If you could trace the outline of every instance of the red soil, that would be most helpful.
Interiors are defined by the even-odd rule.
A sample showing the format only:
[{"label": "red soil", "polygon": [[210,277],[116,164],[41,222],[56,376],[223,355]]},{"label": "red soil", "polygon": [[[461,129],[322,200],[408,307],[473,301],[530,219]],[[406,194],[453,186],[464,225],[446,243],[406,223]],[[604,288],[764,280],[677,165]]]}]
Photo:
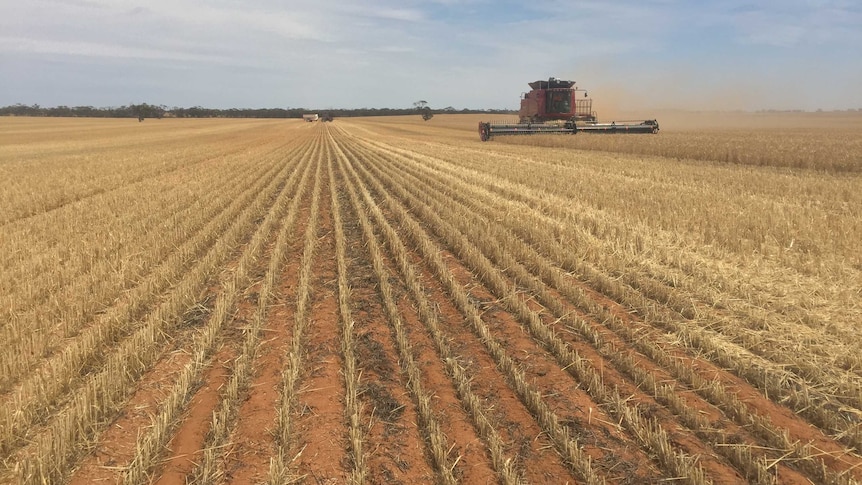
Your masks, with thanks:
[{"label": "red soil", "polygon": [[157,475],[156,485],[185,485],[187,476],[193,471],[203,452],[204,441],[211,425],[212,414],[219,402],[219,395],[221,388],[227,381],[229,377],[227,364],[236,357],[236,350],[228,346],[224,346],[215,354],[212,364],[204,374],[202,387],[196,392],[189,404],[187,412],[168,447],[170,453],[163,467]]}]

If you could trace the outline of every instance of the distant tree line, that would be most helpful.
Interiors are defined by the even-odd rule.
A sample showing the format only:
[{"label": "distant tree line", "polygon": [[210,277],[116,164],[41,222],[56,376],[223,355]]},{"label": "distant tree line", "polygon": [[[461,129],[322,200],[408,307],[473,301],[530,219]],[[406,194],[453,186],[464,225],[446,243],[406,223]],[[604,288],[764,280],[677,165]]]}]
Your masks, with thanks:
[{"label": "distant tree line", "polygon": [[144,103],[142,104],[105,108],[98,108],[90,106],[79,106],[71,107],[63,105],[55,107],[43,107],[37,104],[29,105],[18,104],[0,108],[0,116],[36,116],[59,117],[101,117],[124,118],[162,118],[169,112],[168,107],[151,105]]},{"label": "distant tree line", "polygon": [[[10,106],[0,107],[0,116],[84,117],[123,118],[136,118],[140,119],[172,117],[179,118],[301,118],[304,113],[327,113],[335,118],[343,117],[409,115],[416,114],[416,107],[402,108],[319,109],[293,108],[221,109],[207,108],[196,106],[188,108],[182,107],[170,107],[144,103],[115,107],[69,106],[43,107],[37,104],[31,105],[17,104]],[[476,113],[511,114],[511,110],[490,109],[486,110],[466,109],[457,110],[451,107],[431,110],[427,114],[456,113]]]}]

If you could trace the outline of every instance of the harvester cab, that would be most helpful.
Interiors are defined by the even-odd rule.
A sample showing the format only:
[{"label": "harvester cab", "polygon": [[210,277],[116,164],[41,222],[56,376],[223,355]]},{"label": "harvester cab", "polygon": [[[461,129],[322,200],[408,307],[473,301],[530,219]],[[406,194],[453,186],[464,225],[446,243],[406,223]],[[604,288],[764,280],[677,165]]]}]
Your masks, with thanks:
[{"label": "harvester cab", "polygon": [[574,81],[560,80],[551,76],[547,81],[541,80],[528,83],[532,90],[522,95],[518,123],[497,123],[479,122],[480,137],[484,142],[497,135],[516,135],[548,133],[574,134],[580,131],[595,133],[658,133],[659,126],[656,120],[623,121],[615,121],[608,123],[599,123],[596,112],[592,110],[592,101],[585,90],[576,88]]},{"label": "harvester cab", "polygon": [[[520,123],[556,121],[566,121],[573,120],[587,122],[596,122],[596,116],[592,109],[592,100],[587,95],[586,91],[575,88],[575,81],[563,81],[552,77],[547,81],[536,81],[528,84],[533,89],[524,94],[519,113],[519,119]],[[578,96],[580,92],[584,93],[583,97]]]}]

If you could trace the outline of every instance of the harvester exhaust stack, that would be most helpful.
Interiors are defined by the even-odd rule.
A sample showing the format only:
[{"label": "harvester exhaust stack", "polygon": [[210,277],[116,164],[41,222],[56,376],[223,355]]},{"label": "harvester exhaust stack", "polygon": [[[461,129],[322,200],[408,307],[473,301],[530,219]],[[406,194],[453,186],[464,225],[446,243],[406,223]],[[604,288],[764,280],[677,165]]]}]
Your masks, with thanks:
[{"label": "harvester exhaust stack", "polygon": [[[525,94],[521,102],[518,123],[499,123],[479,122],[480,139],[485,142],[494,136],[503,135],[520,135],[554,133],[563,134],[574,134],[579,132],[598,133],[656,133],[660,130],[657,120],[617,121],[606,123],[598,123],[596,114],[592,109],[592,100],[586,95],[586,91],[576,88],[574,81],[563,81],[552,77],[546,81],[542,80],[529,83],[531,91]],[[578,92],[584,92],[584,97],[578,97]]]}]

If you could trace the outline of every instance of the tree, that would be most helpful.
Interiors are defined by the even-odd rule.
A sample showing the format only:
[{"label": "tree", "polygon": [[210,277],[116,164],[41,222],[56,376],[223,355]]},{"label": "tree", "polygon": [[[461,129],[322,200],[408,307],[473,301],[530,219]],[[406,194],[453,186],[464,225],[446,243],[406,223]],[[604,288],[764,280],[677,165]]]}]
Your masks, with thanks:
[{"label": "tree", "polygon": [[146,103],[143,103],[139,105],[130,105],[131,114],[138,118],[139,122],[143,121],[146,118],[154,118],[161,119],[166,111],[163,106],[150,105]]},{"label": "tree", "polygon": [[423,100],[418,101],[413,103],[413,104],[417,111],[422,116],[423,120],[427,121],[431,119],[433,116],[431,109],[428,105],[427,101]]}]

